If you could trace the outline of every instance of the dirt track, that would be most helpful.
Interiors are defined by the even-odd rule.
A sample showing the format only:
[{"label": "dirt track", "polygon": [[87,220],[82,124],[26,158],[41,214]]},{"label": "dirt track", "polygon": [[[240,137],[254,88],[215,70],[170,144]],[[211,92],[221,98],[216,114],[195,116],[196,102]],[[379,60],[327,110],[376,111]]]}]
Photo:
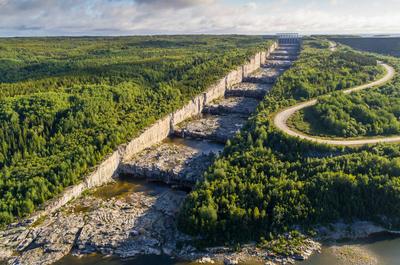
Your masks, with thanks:
[{"label": "dirt track", "polygon": [[[289,135],[316,142],[325,144],[334,145],[351,146],[368,144],[385,143],[400,142],[400,136],[386,137],[379,137],[360,139],[351,140],[341,139],[328,139],[324,138],[316,137],[299,132],[293,130],[287,126],[287,121],[291,115],[300,110],[314,105],[317,103],[317,99],[311,99],[313,100],[306,101],[283,110],[277,114],[274,118],[274,123],[276,127]],[[365,89],[382,85],[389,81],[394,77],[395,73],[394,68],[384,63],[379,63],[387,70],[385,76],[380,79],[370,83],[355,87],[344,90],[343,93],[348,94]]]}]

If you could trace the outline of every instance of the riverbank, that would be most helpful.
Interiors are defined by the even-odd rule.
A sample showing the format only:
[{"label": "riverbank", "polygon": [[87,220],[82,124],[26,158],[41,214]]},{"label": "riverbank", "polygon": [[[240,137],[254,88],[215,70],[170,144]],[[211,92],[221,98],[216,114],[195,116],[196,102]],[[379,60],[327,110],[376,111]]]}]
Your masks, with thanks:
[{"label": "riverbank", "polygon": [[371,264],[376,265],[396,265],[400,264],[400,254],[398,250],[400,246],[400,237],[393,235],[381,233],[366,238],[362,240],[354,240],[335,243],[330,243],[328,242],[323,246],[320,254],[314,255],[308,260],[300,265],[322,265],[326,264],[335,265],[359,265]]}]

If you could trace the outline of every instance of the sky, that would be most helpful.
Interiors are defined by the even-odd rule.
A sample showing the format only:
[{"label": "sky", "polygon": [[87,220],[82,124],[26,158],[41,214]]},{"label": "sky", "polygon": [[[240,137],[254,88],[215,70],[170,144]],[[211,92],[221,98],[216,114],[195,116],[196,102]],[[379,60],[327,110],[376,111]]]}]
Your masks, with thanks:
[{"label": "sky", "polygon": [[267,34],[279,32],[297,32],[303,34],[353,34],[400,33],[400,0],[254,0],[250,1],[240,0],[0,0],[0,36],[33,36],[120,35],[177,34]]}]

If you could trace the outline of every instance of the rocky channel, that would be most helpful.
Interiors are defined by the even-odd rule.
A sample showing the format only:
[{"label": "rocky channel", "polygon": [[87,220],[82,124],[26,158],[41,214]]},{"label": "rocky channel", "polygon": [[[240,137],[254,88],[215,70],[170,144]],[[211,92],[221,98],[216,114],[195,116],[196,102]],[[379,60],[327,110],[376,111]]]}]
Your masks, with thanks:
[{"label": "rocky channel", "polygon": [[[17,227],[8,230],[8,234],[2,234],[3,242],[20,252],[18,256],[10,258],[9,264],[51,264],[72,251],[73,254],[80,255],[94,253],[100,253],[106,255],[116,255],[123,258],[137,255],[156,254],[164,253],[170,255],[176,255],[176,241],[184,241],[187,237],[178,232],[175,220],[177,211],[186,195],[184,191],[177,191],[166,188],[152,191],[146,190],[132,192],[110,198],[98,196],[99,191],[84,196],[69,204],[60,211],[43,219],[40,224],[34,224],[29,227]],[[110,185],[99,189],[110,189]]]},{"label": "rocky channel", "polygon": [[136,178],[145,178],[149,181],[158,181],[166,183],[170,185],[176,185],[188,188],[192,187],[197,181],[201,181],[201,177],[203,173],[211,164],[218,153],[223,150],[223,145],[209,142],[207,141],[191,140],[179,141],[169,139],[154,147],[146,149],[131,160],[123,164],[120,168],[120,173]]},{"label": "rocky channel", "polygon": [[7,260],[9,264],[52,264],[67,254],[82,255],[93,253],[118,256],[122,258],[151,254],[164,254],[189,260],[229,260],[233,262],[250,257],[256,257],[272,264],[288,264],[297,259],[304,259],[320,248],[320,244],[308,239],[299,251],[303,254],[284,257],[264,249],[259,249],[254,245],[246,246],[239,252],[226,248],[217,248],[198,251],[190,244],[191,238],[178,231],[176,222],[179,209],[187,194],[180,188],[190,189],[197,182],[202,180],[202,175],[223,148],[223,144],[241,129],[260,101],[271,88],[280,74],[293,63],[298,47],[288,46],[281,47],[271,54],[273,61],[268,56],[266,63],[241,83],[229,85],[224,96],[205,105],[200,115],[173,126],[172,133],[175,138],[170,138],[161,143],[146,149],[122,161],[117,173],[131,179],[138,179],[165,184],[152,184],[150,189],[147,184],[134,188],[127,184],[117,192],[111,192],[122,185],[121,181],[97,189],[81,196],[60,209],[32,222],[13,224],[0,233],[0,257]]}]

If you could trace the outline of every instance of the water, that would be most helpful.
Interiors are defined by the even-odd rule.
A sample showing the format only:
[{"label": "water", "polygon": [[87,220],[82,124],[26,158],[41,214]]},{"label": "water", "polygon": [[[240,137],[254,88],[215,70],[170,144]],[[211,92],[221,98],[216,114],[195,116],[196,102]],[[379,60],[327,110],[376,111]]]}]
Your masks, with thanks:
[{"label": "water", "polygon": [[[349,246],[361,249],[377,260],[379,265],[400,265],[400,238],[386,235],[376,236],[369,239],[356,242],[346,242],[336,246]],[[123,260],[116,257],[106,257],[99,255],[95,255],[78,258],[70,255],[68,255],[55,264],[58,265],[79,265],[83,264],[88,265],[156,265],[194,265],[195,263],[181,261],[164,256],[141,256],[133,259]],[[348,265],[349,263],[341,261],[333,254],[331,246],[328,245],[323,247],[321,254],[316,254],[306,261],[297,263],[297,265]],[[262,263],[254,261],[249,261],[239,264],[243,265],[261,265]]]},{"label": "water", "polygon": [[[192,262],[178,261],[178,260],[164,256],[142,256],[132,259],[124,260],[114,257],[104,257],[100,255],[94,255],[86,257],[75,257],[71,255],[68,255],[58,262],[54,264],[57,265],[111,265],[197,265],[200,263]],[[263,265],[264,263],[256,261],[250,261],[243,263],[238,263],[241,265]],[[214,263],[214,265],[223,265],[223,263]],[[209,265],[208,263],[204,265]]]},{"label": "water", "polygon": [[113,198],[121,199],[134,192],[144,192],[150,195],[156,195],[161,193],[170,188],[167,184],[147,182],[146,180],[131,178],[129,176],[121,175],[118,181],[102,186],[90,192],[90,194],[94,196],[105,200]]},{"label": "water", "polygon": [[98,255],[94,255],[86,257],[81,258],[72,256],[73,255],[68,255],[54,265],[84,265],[82,264],[89,265],[190,265],[190,263],[180,262],[174,259],[164,256],[141,256],[134,259],[122,260],[118,258],[114,257],[105,257]]},{"label": "water", "polygon": [[[358,248],[364,250],[377,260],[379,265],[400,265],[400,238],[384,235],[380,236],[373,237],[369,239],[357,242],[343,243],[342,246],[344,245]],[[299,264],[301,265],[346,265],[346,263],[339,260],[332,252],[332,248],[326,246],[322,248],[322,253],[313,256],[308,260]]]},{"label": "water", "polygon": [[205,154],[214,153],[216,154],[224,149],[224,145],[222,144],[207,140],[203,140],[191,139],[175,137],[170,137],[163,141],[166,143],[177,145],[183,145],[188,146],[197,150]]},{"label": "water", "polygon": [[[195,263],[180,261],[164,256],[142,256],[134,259],[124,260],[114,257],[103,257],[99,255],[95,255],[87,257],[80,258],[69,255],[55,264],[58,265],[79,265],[83,264],[88,265],[155,265],[194,265]],[[349,242],[338,245],[341,246],[350,246],[359,248],[364,250],[377,260],[379,265],[400,265],[400,238],[390,237],[392,236],[380,236],[357,242]],[[299,265],[348,265],[348,263],[341,261],[332,253],[330,246],[324,246],[321,254],[314,255],[307,261],[296,263]],[[249,262],[241,263],[241,265],[261,265],[262,263],[251,261]]]}]

